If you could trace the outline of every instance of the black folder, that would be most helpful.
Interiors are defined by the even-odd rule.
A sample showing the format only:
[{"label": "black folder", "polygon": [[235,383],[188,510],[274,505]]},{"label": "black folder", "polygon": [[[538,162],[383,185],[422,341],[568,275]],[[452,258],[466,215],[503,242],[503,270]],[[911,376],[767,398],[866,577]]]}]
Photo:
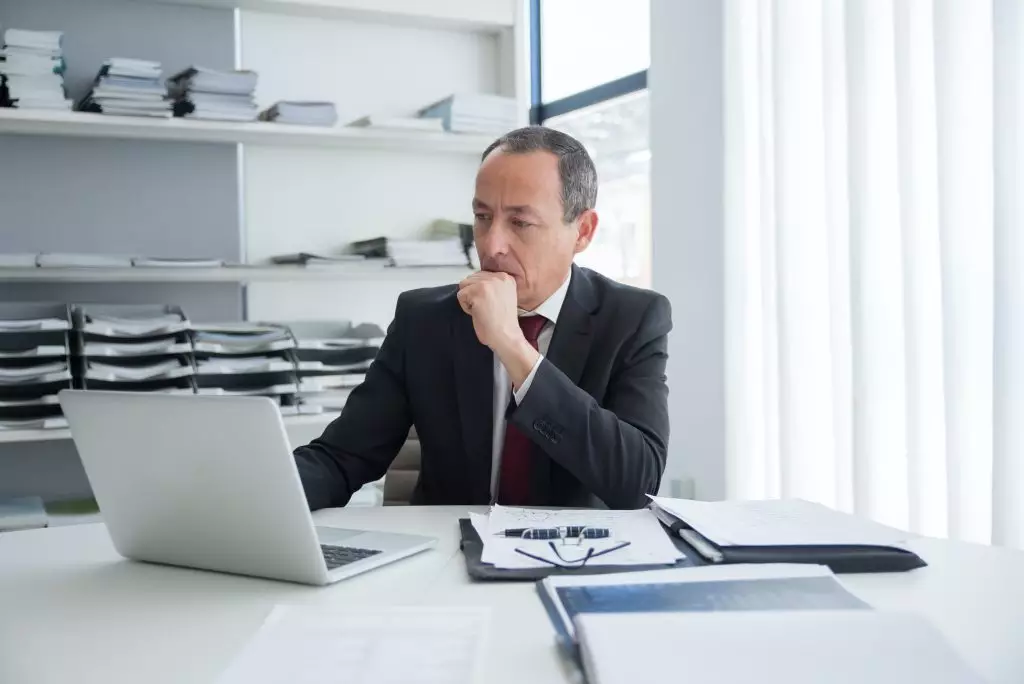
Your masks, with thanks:
[{"label": "black folder", "polygon": [[[803,545],[799,546],[715,546],[722,564],[751,563],[805,563],[826,565],[835,573],[859,573],[902,572],[926,566],[925,561],[911,551],[898,547],[858,545]],[[487,581],[536,581],[552,575],[565,574],[599,574],[661,569],[716,564],[712,560],[699,552],[678,535],[681,529],[691,529],[679,521],[668,527],[663,524],[673,543],[686,557],[673,565],[585,566],[577,568],[545,567],[518,569],[502,569],[482,562],[483,542],[469,519],[460,519],[461,547],[469,576],[474,580]]]},{"label": "black folder", "polygon": [[[710,555],[696,550],[703,564],[774,563],[802,563],[826,565],[835,573],[861,573],[902,572],[926,566],[926,562],[912,551],[894,546],[840,544],[830,545],[748,546],[719,546],[700,535],[701,544],[712,548],[717,553]],[[681,531],[694,529],[676,518],[670,524],[660,518],[663,526],[673,539],[686,543],[680,536]]]}]

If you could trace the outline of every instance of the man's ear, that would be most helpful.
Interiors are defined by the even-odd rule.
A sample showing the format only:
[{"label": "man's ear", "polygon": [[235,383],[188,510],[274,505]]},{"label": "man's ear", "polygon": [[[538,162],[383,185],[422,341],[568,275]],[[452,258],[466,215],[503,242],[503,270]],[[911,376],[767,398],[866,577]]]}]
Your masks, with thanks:
[{"label": "man's ear", "polygon": [[592,241],[596,232],[598,224],[598,213],[594,210],[585,210],[577,220],[577,237],[575,245],[575,253],[579,253],[585,250]]}]

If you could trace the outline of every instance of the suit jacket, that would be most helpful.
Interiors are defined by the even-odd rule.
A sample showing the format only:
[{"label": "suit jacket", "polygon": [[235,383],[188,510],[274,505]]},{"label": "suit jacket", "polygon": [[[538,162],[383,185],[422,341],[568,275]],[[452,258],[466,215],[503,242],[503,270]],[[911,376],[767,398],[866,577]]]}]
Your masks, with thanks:
[{"label": "suit jacket", "polygon": [[[645,494],[657,492],[665,466],[669,429],[665,370],[671,315],[668,299],[656,293],[626,286],[574,265],[571,281],[548,351],[521,406],[511,403],[507,418],[534,441],[531,505],[632,508],[645,506]],[[354,491],[384,475],[414,425],[421,443],[421,469],[412,504],[489,504],[492,464],[493,352],[477,340],[470,317],[459,308],[455,285],[404,292],[399,298],[394,319],[364,382],[352,392],[340,416],[327,426],[322,436],[294,452],[310,508],[345,506]]]}]

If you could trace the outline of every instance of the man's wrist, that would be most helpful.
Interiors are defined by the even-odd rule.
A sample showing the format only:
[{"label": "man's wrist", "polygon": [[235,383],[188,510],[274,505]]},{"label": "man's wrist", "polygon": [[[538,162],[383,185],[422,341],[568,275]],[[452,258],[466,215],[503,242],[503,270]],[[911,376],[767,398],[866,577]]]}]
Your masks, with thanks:
[{"label": "man's wrist", "polygon": [[514,389],[519,389],[533,369],[541,355],[523,336],[519,339],[511,341],[495,349],[495,353],[508,373]]}]

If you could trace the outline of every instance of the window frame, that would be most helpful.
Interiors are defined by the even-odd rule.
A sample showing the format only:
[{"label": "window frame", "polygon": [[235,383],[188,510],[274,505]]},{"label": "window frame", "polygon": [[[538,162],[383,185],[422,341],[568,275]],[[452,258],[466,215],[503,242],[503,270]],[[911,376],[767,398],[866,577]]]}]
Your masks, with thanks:
[{"label": "window frame", "polygon": [[541,93],[542,67],[543,56],[541,52],[541,0],[529,0],[530,92],[530,123],[534,125],[543,125],[546,120],[620,97],[632,93],[648,89],[648,69],[633,73],[547,103],[543,102]]}]

